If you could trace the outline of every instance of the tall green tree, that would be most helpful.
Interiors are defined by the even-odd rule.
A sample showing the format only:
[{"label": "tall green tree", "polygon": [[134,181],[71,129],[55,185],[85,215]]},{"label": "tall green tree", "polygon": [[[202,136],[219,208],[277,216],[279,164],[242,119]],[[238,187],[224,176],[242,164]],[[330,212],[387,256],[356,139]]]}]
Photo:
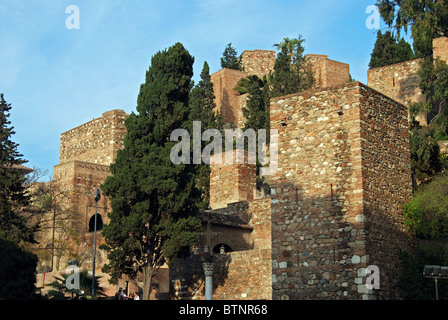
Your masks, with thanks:
[{"label": "tall green tree", "polygon": [[243,114],[246,119],[244,130],[251,129],[257,130],[260,129],[264,129],[268,130],[270,128],[269,109],[269,93],[267,83],[255,75],[240,79],[236,88],[236,90],[241,94],[248,94],[246,105],[242,108]]},{"label": "tall green tree", "polygon": [[406,42],[403,38],[398,40],[394,37],[390,31],[386,31],[383,35],[380,29],[377,34],[377,39],[375,43],[374,48],[371,55],[371,59],[369,64],[369,68],[375,68],[411,60],[414,59],[414,53],[412,49],[410,44]]},{"label": "tall green tree", "polygon": [[223,53],[223,57],[221,59],[221,67],[224,68],[232,69],[241,71],[243,69],[240,56],[239,58],[236,50],[232,45],[230,42],[226,47]]},{"label": "tall green tree", "polygon": [[213,87],[213,83],[211,80],[210,69],[208,63],[204,62],[203,68],[200,75],[200,80],[196,86],[191,90],[190,101],[189,121],[201,121],[204,128],[222,129],[223,125],[221,115],[216,110],[215,97]]},{"label": "tall green tree", "polygon": [[[243,114],[246,119],[245,123],[244,130],[252,129],[257,132],[260,129],[266,129],[266,144],[270,143],[270,111],[269,107],[270,103],[270,93],[268,80],[265,76],[262,81],[262,79],[255,75],[240,79],[235,90],[241,94],[247,94],[246,103],[242,110]],[[265,177],[259,175],[262,165],[258,156],[256,165],[257,171],[257,188],[260,189],[267,186],[265,183]],[[257,145],[259,142],[257,139]]]},{"label": "tall green tree", "polygon": [[197,166],[184,164],[174,165],[170,158],[170,152],[176,143],[169,140],[173,130],[185,127],[189,117],[189,98],[194,59],[180,42],[165,50],[157,53],[152,57],[150,66],[146,74],[146,80],[141,86],[137,102],[137,113],[132,113],[125,121],[127,132],[124,141],[124,148],[119,151],[116,159],[110,168],[112,175],[105,180],[102,189],[111,202],[112,211],[109,215],[110,223],[102,230],[107,244],[101,247],[108,252],[109,263],[104,266],[103,270],[111,275],[111,282],[116,283],[122,274],[134,275],[138,271],[142,271],[144,279],[143,300],[149,299],[152,278],[158,268],[166,262],[171,263],[182,250],[199,239],[197,233],[201,225],[195,216],[198,211],[197,203],[201,201],[201,195],[196,186]]},{"label": "tall green tree", "polygon": [[[210,71],[208,63],[204,62],[203,68],[201,72],[200,80],[196,86],[192,89],[190,97],[190,107],[189,118],[190,126],[195,121],[199,121],[201,124],[201,137],[205,130],[212,129],[217,129],[223,134],[224,132],[222,116],[216,110],[215,97],[213,89],[213,84],[211,80]],[[197,187],[200,191],[202,195],[202,200],[199,204],[199,209],[204,210],[209,209],[210,189],[210,168],[209,164],[203,163],[198,166]],[[188,127],[189,131],[191,132],[192,128]],[[201,144],[201,151],[203,148]]]},{"label": "tall green tree", "polygon": [[429,125],[434,127],[436,131],[435,139],[440,140],[446,140],[448,137],[448,66],[445,62],[438,59],[434,61],[431,57],[427,57],[421,60],[419,74],[421,78],[420,85],[422,92],[425,96],[425,103],[421,106],[421,110],[428,112]]},{"label": "tall green tree", "polygon": [[412,105],[410,109],[411,119],[422,112],[427,114],[428,126],[423,128],[415,121],[411,122],[411,137],[410,141],[411,149],[411,162],[413,171],[417,180],[424,181],[430,179],[435,175],[446,169],[447,165],[446,156],[442,157],[440,154],[440,149],[437,141],[448,139],[448,64],[428,56],[422,59],[420,63],[419,76],[421,77],[420,86],[426,102]]},{"label": "tall green tree", "polygon": [[448,119],[447,106],[448,67],[443,63],[433,60],[432,43],[433,39],[440,36],[448,36],[448,4],[446,0],[424,0],[420,1],[406,0],[378,0],[377,3],[382,17],[391,30],[399,36],[402,31],[411,31],[411,35],[414,41],[414,49],[416,58],[422,58],[419,74],[421,78],[420,87],[427,103],[415,104],[410,109],[412,117],[423,111],[428,112],[429,126],[425,130],[411,123],[411,152],[413,159],[413,169],[415,174],[426,180],[441,170],[440,156],[435,156],[439,153],[436,141],[447,138]]},{"label": "tall green tree", "polygon": [[300,36],[296,39],[284,38],[282,42],[274,45],[279,51],[274,66],[274,70],[270,80],[271,96],[275,97],[303,91],[304,90],[311,88],[314,82],[311,63],[304,56],[305,49],[304,44],[305,40]]},{"label": "tall green tree", "polygon": [[414,176],[417,181],[425,181],[432,178],[436,174],[440,173],[443,167],[440,157],[440,149],[436,139],[433,138],[434,134],[434,129],[431,127],[422,127],[418,125],[416,126],[411,126],[410,135],[411,166]]},{"label": "tall green tree", "polygon": [[291,39],[287,37],[282,40],[282,42],[274,44],[274,45],[278,50],[279,51],[284,52],[287,54],[290,59],[290,64],[293,64],[295,59],[298,58],[296,57],[302,53],[298,50],[300,50],[304,51],[303,47],[303,43],[306,41],[300,36],[297,38]]},{"label": "tall green tree", "polygon": [[420,185],[416,191],[412,200],[408,203],[404,205],[404,212],[405,222],[408,226],[410,230],[414,232],[416,236],[422,239],[444,239],[448,237],[448,176],[445,174],[439,174],[432,179],[429,183]]},{"label": "tall green tree", "polygon": [[448,2],[445,0],[423,0],[419,1],[409,0],[377,0],[377,4],[381,15],[386,24],[399,35],[403,30],[406,32],[410,30],[415,43],[414,50],[418,58],[432,54],[432,39],[438,36],[448,36]]},{"label": "tall green tree", "polygon": [[30,199],[24,187],[25,181],[24,172],[20,166],[26,162],[18,151],[18,144],[12,141],[12,137],[15,133],[8,119],[10,115],[11,105],[5,101],[3,94],[0,94],[0,238],[12,241],[16,243],[27,242],[34,243],[34,234],[38,227],[37,225],[30,226],[25,218],[20,211],[30,203]]}]

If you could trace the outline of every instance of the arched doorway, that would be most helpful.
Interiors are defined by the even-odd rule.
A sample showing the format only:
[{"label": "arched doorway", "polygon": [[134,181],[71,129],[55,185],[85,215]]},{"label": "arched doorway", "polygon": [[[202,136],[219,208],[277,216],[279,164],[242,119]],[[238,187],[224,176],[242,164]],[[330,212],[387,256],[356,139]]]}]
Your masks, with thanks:
[{"label": "arched doorway", "polygon": [[218,254],[222,252],[220,251],[223,250],[225,254],[226,253],[231,252],[233,251],[231,247],[228,245],[224,243],[219,243],[221,244],[217,244],[213,249],[213,252]]},{"label": "arched doorway", "polygon": [[[97,225],[96,230],[99,231],[103,229],[103,223],[102,218],[100,214],[96,214],[97,218]],[[89,223],[89,232],[94,232],[95,220],[95,215],[94,215],[90,218]]]}]

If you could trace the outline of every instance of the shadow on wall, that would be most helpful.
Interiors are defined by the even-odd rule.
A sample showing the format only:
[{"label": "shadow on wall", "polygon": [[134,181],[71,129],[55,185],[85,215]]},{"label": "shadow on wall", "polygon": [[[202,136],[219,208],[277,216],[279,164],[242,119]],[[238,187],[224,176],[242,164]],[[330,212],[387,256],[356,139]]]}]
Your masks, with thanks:
[{"label": "shadow on wall", "polygon": [[[185,258],[180,258],[176,259],[170,268],[170,291],[172,299],[179,299],[183,300],[196,299],[203,299],[205,296],[205,275],[203,266],[204,262],[214,262],[213,285],[214,291],[217,287],[224,286],[228,277],[229,267],[232,262],[232,256],[230,252],[236,252],[226,243],[220,243],[212,247],[210,256],[201,248],[193,249],[189,256]],[[242,243],[246,241],[244,237],[240,237],[239,241]],[[223,248],[229,250],[229,252],[221,251]]]},{"label": "shadow on wall", "polygon": [[[353,300],[374,299],[389,300],[399,299],[399,288],[402,269],[400,258],[402,250],[409,252],[411,242],[403,228],[400,217],[390,209],[365,205],[357,218],[352,216],[353,208],[346,211],[348,200],[343,190],[335,188],[344,185],[346,181],[342,180],[333,187],[332,195],[323,197],[307,197],[298,184],[283,185],[283,194],[288,193],[292,196],[285,202],[279,202],[277,207],[273,205],[272,232],[272,300]],[[368,277],[373,275],[365,270],[372,266],[378,267],[379,273],[378,283],[379,289],[368,289],[366,285]],[[327,191],[331,192],[330,184]]]}]

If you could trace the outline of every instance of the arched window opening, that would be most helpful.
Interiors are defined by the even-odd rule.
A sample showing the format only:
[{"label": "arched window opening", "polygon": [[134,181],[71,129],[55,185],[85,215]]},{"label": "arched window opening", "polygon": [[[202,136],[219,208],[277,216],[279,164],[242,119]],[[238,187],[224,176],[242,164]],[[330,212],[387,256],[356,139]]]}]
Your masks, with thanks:
[{"label": "arched window opening", "polygon": [[[100,214],[96,214],[97,218],[97,225],[96,230],[99,231],[103,229],[103,223],[102,218]],[[89,225],[89,232],[94,232],[95,224],[95,215],[94,215],[90,218]]]},{"label": "arched window opening", "polygon": [[233,251],[231,247],[228,245],[223,243],[219,243],[221,244],[217,244],[213,249],[213,252],[217,254],[222,253],[226,253],[231,252]]}]

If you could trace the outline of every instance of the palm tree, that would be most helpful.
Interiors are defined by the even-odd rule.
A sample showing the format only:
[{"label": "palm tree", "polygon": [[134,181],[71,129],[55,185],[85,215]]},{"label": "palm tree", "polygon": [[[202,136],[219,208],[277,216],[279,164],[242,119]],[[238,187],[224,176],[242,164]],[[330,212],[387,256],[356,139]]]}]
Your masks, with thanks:
[{"label": "palm tree", "polygon": [[[80,299],[88,299],[92,297],[86,297],[85,293],[90,293],[91,291],[92,279],[91,275],[89,275],[87,270],[85,270],[80,272],[80,289],[68,289],[66,286],[67,279],[71,275],[67,274],[61,274],[61,277],[55,277],[55,281],[54,281],[48,285],[54,288],[48,292],[48,297],[55,300]],[[95,297],[105,297],[104,288],[99,286],[99,282],[100,276],[95,276]]]},{"label": "palm tree", "polygon": [[302,56],[304,51],[303,43],[305,42],[305,38],[304,40],[300,34],[299,37],[294,39],[289,39],[288,37],[284,38],[282,42],[275,44],[274,43],[274,47],[277,47],[278,51],[285,52],[290,58],[290,64],[294,64],[298,58]]}]

